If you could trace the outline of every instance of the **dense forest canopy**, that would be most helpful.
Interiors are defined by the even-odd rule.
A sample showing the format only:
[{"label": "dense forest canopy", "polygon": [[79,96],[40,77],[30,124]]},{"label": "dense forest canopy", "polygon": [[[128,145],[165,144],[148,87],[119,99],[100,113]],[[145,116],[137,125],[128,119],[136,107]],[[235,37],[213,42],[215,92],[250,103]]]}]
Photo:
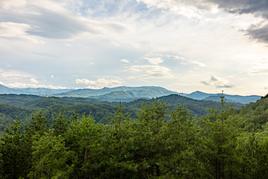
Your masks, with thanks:
[{"label": "dense forest canopy", "polygon": [[0,178],[133,178],[227,178],[240,179],[253,178],[264,179],[268,177],[268,98],[266,97],[239,110],[234,109],[225,104],[218,110],[211,110],[207,115],[201,116],[192,115],[185,107],[178,106],[172,112],[163,101],[155,101],[142,106],[135,117],[126,112],[123,105],[117,105],[115,112],[107,123],[99,123],[91,116],[80,116],[75,114],[67,116],[63,113],[50,117],[44,112],[37,112],[32,115],[31,120],[27,123],[17,120],[1,135],[0,146]]},{"label": "dense forest canopy", "polygon": [[[118,105],[124,106],[124,112],[128,113],[131,117],[135,118],[140,108],[143,104],[149,104],[156,100],[163,102],[167,105],[168,113],[175,109],[178,105],[182,105],[186,107],[189,111],[195,115],[199,116],[207,114],[211,108],[215,109],[219,109],[220,105],[218,102],[198,100],[194,100],[186,97],[175,94],[161,97],[153,99],[140,99],[135,101],[129,102],[110,102],[100,101],[95,99],[85,98],[61,97],[45,97],[30,95],[13,95],[15,94],[1,95],[0,93],[0,133],[14,120],[19,119],[22,121],[30,121],[32,114],[36,111],[42,111],[50,121],[55,115],[57,115],[60,113],[64,113],[64,116],[69,117],[75,114],[79,115],[80,117],[83,115],[89,115],[93,117],[96,122],[100,122],[105,123],[110,120],[115,112]],[[227,104],[234,106],[235,108],[239,108],[243,105],[239,104]]]}]

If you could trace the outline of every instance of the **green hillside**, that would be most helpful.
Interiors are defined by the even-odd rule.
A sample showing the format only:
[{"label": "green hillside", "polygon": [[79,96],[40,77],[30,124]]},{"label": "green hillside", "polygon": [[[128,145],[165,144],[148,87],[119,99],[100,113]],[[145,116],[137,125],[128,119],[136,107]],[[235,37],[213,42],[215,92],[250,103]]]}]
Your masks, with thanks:
[{"label": "green hillside", "polygon": [[[201,101],[195,100],[174,94],[149,100],[145,99],[141,99],[131,102],[107,102],[100,100],[89,98],[79,98],[61,97],[63,98],[55,97],[44,97],[29,95],[0,95],[0,113],[2,116],[0,119],[3,121],[9,121],[18,118],[22,120],[26,120],[30,118],[32,112],[38,111],[42,111],[47,112],[48,116],[55,115],[60,113],[64,113],[67,117],[77,113],[80,116],[84,114],[93,116],[97,122],[106,122],[110,120],[110,116],[114,114],[117,106],[121,105],[125,107],[125,112],[129,114],[130,116],[135,117],[138,111],[142,106],[146,104],[150,104],[154,101],[160,101],[164,103],[168,106],[170,111],[175,109],[178,106],[183,106],[189,110],[193,114],[198,116],[207,114],[210,109],[219,109],[220,104],[216,102],[206,101]],[[240,105],[239,105],[234,106],[239,109]],[[9,110],[5,110],[8,106]]]},{"label": "green hillside", "polygon": [[[240,110],[234,109],[225,103],[222,107],[217,103],[213,103],[219,110],[212,110],[204,116],[194,116],[186,108],[191,99],[175,95],[171,95],[154,100],[140,100],[124,105],[109,103],[108,107],[114,106],[115,113],[110,111],[104,115],[111,119],[105,123],[99,123],[92,117],[74,115],[67,117],[68,110],[56,115],[49,116],[42,111],[34,114],[27,122],[15,121],[0,137],[0,178],[90,178],[150,178],[242,178],[250,178],[266,179],[268,175],[268,133],[267,120],[268,98],[263,98],[255,103],[244,107]],[[13,113],[21,113],[23,118],[23,107],[30,109],[31,105],[40,107],[58,109],[62,105],[69,110],[76,108],[83,109],[80,105],[94,105],[97,113],[104,109],[103,103],[88,99],[64,98],[45,98],[33,96],[14,96],[6,95],[1,97],[2,102],[13,104],[16,99],[21,109]],[[11,118],[14,108],[1,104],[3,114],[10,113]],[[131,116],[126,112],[129,108],[137,110],[137,115]],[[209,104],[198,101],[193,101],[201,108]],[[176,107],[172,105],[179,101],[186,107]]]}]

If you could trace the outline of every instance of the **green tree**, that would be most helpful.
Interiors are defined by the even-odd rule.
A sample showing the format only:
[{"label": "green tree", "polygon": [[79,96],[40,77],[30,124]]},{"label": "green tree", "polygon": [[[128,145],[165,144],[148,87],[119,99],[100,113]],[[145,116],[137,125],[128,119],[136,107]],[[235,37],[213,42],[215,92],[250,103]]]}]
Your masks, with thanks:
[{"label": "green tree", "polygon": [[0,150],[2,170],[4,178],[14,178],[25,177],[27,174],[29,170],[31,164],[30,161],[30,156],[28,152],[29,147],[28,147],[25,134],[22,131],[22,127],[20,122],[19,121],[15,121],[11,126],[12,127],[8,128],[0,140]]},{"label": "green tree", "polygon": [[103,129],[101,124],[96,124],[92,117],[83,116],[80,120],[73,121],[70,125],[64,136],[66,141],[66,146],[70,148],[74,152],[75,152],[78,158],[78,161],[75,167],[74,174],[80,178],[88,176],[94,176],[94,172],[95,173],[99,172],[99,167],[101,159],[104,156],[98,155],[104,150],[108,150],[107,148],[103,150],[103,145],[99,142],[102,137],[105,137],[105,131]]},{"label": "green tree", "polygon": [[73,152],[68,150],[65,146],[64,139],[60,136],[54,136],[52,132],[46,132],[40,137],[37,135],[33,142],[32,151],[32,156],[33,162],[31,171],[28,176],[31,178],[68,178],[73,171],[76,162],[76,158]]},{"label": "green tree", "polygon": [[29,125],[27,126],[27,130],[30,135],[41,134],[47,131],[49,127],[48,119],[47,118],[44,112],[40,111],[33,113],[32,118]]},{"label": "green tree", "polygon": [[194,122],[194,118],[186,109],[182,107],[178,107],[171,115],[171,119],[168,123],[163,134],[162,140],[164,140],[165,152],[161,151],[162,163],[162,168],[164,175],[168,177],[179,178],[209,178],[206,170],[206,163],[203,163],[202,159],[201,150],[203,148],[201,139],[199,135],[199,130]]},{"label": "green tree", "polygon": [[52,126],[56,135],[62,135],[67,131],[69,124],[70,123],[62,113],[60,113],[60,115],[59,113],[53,121],[53,126]]}]

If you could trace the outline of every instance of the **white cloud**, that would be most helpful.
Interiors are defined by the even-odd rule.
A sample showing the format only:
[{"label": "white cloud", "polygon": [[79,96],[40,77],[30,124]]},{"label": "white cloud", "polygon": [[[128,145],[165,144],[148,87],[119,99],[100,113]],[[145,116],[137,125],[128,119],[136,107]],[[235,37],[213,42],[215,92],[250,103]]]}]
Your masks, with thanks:
[{"label": "white cloud", "polygon": [[15,88],[30,88],[28,87],[35,88],[42,88],[40,87],[49,88],[63,88],[65,87],[51,85],[49,84],[45,84],[41,82],[33,75],[25,72],[14,70],[8,70],[0,69],[0,82],[4,85]]},{"label": "white cloud", "polygon": [[174,76],[172,72],[169,68],[163,66],[157,65],[134,65],[129,67],[126,69],[130,72],[135,73],[135,74],[144,76],[146,78],[173,78]]},{"label": "white cloud", "polygon": [[125,59],[123,59],[119,60],[123,63],[128,64],[130,63],[129,60]]},{"label": "white cloud", "polygon": [[40,84],[36,78],[32,75],[24,72],[12,70],[4,70],[0,69],[0,81],[4,84],[10,87],[35,87],[40,85]]},{"label": "white cloud", "polygon": [[230,83],[228,80],[218,77],[214,76],[211,76],[210,80],[206,81],[202,81],[201,83],[205,85],[214,87],[219,88],[233,88],[233,85],[231,84]]},{"label": "white cloud", "polygon": [[76,79],[75,83],[80,86],[91,88],[95,88],[110,87],[121,85],[123,83],[119,80],[115,79],[104,78],[100,78],[96,80],[80,79]]},{"label": "white cloud", "polygon": [[189,62],[200,67],[206,67],[207,65],[199,61],[197,61],[193,60],[195,61],[191,61]]},{"label": "white cloud", "polygon": [[262,59],[262,60],[255,62],[252,64],[252,68],[250,68],[249,74],[252,75],[268,75],[268,60],[266,60]]},{"label": "white cloud", "polygon": [[145,57],[145,58],[150,64],[154,65],[158,65],[164,62],[164,60],[160,57]]},{"label": "white cloud", "polygon": [[268,75],[268,68],[263,67],[261,68],[256,68],[251,71],[252,74],[259,75]]},{"label": "white cloud", "polygon": [[5,9],[18,8],[18,7],[20,8],[26,5],[26,0],[3,0],[1,1],[0,2],[0,7]]},{"label": "white cloud", "polygon": [[25,35],[27,30],[29,30],[31,27],[27,24],[16,23],[10,22],[0,22],[0,37],[4,37],[9,38],[14,37],[12,38],[16,37],[20,37]]},{"label": "white cloud", "polygon": [[[249,14],[240,15],[229,13],[210,4],[204,4],[202,0],[140,0],[140,5],[134,0],[111,1],[107,0],[99,1],[77,0],[62,0],[58,1],[50,0],[37,1],[33,0],[0,0],[0,66],[37,71],[40,76],[46,77],[45,81],[52,81],[69,86],[73,86],[73,81],[81,76],[91,76],[95,79],[110,75],[119,76],[130,85],[140,85],[140,79],[148,79],[143,84],[149,83],[186,91],[197,90],[215,90],[213,86],[200,85],[200,79],[206,79],[211,73],[227,78],[236,84],[235,88],[231,88],[232,92],[256,92],[249,86],[253,85],[264,93],[262,85],[268,83],[266,74],[265,67],[257,66],[252,69],[252,61],[258,62],[263,58],[268,56],[267,46],[248,38],[245,34],[245,30],[249,27],[260,22],[259,18]],[[35,51],[52,55],[42,56],[33,55]],[[36,40],[44,40],[44,44],[31,44]],[[127,80],[130,76],[138,77],[139,80]],[[143,64],[146,57],[150,58],[147,64]],[[32,76],[39,82],[41,77]],[[50,78],[50,74],[54,75],[58,78]],[[164,54],[173,54],[172,58]],[[232,80],[228,77],[232,75]]]},{"label": "white cloud", "polygon": [[92,18],[86,18],[82,16],[75,14],[63,5],[69,2],[64,0],[61,1],[45,0],[38,2],[34,0],[30,0],[19,2],[21,0],[9,0],[6,2],[0,2],[0,22],[9,22],[28,25],[24,35],[35,36],[43,38],[54,39],[70,39],[75,37],[81,34],[86,33],[94,35],[98,35],[109,32],[110,33],[118,33],[123,32],[125,28],[120,23],[102,20],[103,21],[96,20]]},{"label": "white cloud", "polygon": [[148,5],[146,6],[157,8],[163,10],[171,11],[172,12],[178,15],[184,16],[188,18],[201,18],[202,16],[203,10],[214,10],[215,5],[214,5],[203,0],[158,0],[137,0],[146,4]]},{"label": "white cloud", "polygon": [[31,29],[31,26],[27,24],[20,23],[8,22],[0,22],[0,38],[4,38],[16,40],[20,39],[25,40],[26,40],[30,41],[34,43],[37,43],[42,42],[33,37],[28,35],[27,32],[28,31]]}]

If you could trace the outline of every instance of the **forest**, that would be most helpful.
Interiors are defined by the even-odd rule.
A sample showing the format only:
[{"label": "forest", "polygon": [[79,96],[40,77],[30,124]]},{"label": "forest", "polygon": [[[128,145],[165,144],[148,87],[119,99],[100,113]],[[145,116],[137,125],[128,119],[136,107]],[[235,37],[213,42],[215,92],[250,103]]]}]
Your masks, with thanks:
[{"label": "forest", "polygon": [[[106,122],[110,121],[114,114],[118,105],[122,106],[125,112],[133,118],[136,118],[139,110],[144,104],[149,104],[156,100],[165,103],[167,107],[168,112],[175,110],[178,105],[182,105],[185,107],[194,115],[200,116],[208,113],[209,109],[219,109],[220,105],[218,102],[201,100],[195,100],[175,94],[174,94],[153,99],[139,99],[134,101],[128,102],[114,102],[102,101],[94,99],[88,98],[64,97],[46,97],[31,95],[0,94],[0,133],[15,119],[20,119],[22,122],[31,120],[31,115],[36,111],[41,111],[45,114],[47,119],[50,120],[56,115],[63,112],[66,117],[70,117],[71,115],[76,114],[80,117],[83,115],[92,116],[96,122],[106,123]],[[240,108],[241,104],[228,103],[228,105],[231,105],[235,108]]]},{"label": "forest", "polygon": [[142,105],[135,116],[131,115],[125,110],[125,106],[118,104],[116,108],[109,121],[100,122],[91,115],[82,115],[75,114],[67,115],[63,112],[48,118],[45,111],[34,111],[29,121],[16,120],[1,134],[0,143],[0,178],[78,178],[172,178],[193,179],[197,178],[234,179],[266,179],[268,175],[268,96],[263,98],[240,109],[233,108],[223,102],[220,110],[211,110],[206,114],[202,116],[193,115],[185,106],[180,105],[171,110],[164,101],[156,100]]}]

